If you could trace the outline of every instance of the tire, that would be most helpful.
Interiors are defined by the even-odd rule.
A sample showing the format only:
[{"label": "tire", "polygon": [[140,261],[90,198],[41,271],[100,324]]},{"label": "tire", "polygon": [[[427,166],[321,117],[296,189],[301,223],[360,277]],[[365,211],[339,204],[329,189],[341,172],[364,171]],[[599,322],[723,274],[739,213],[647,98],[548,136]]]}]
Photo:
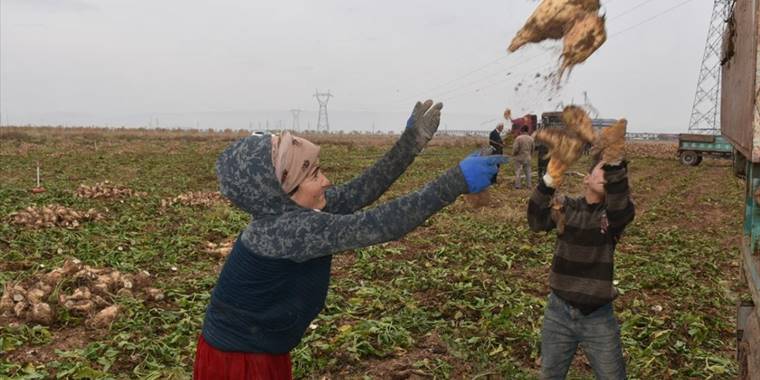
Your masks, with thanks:
[{"label": "tire", "polygon": [[695,166],[698,165],[699,161],[699,157],[696,152],[692,151],[683,151],[680,155],[680,162],[685,165],[691,166]]},{"label": "tire", "polygon": [[695,166],[700,164],[702,162],[703,158],[700,154],[697,159],[697,161],[695,165]]},{"label": "tire", "polygon": [[742,154],[734,149],[732,157],[732,162],[733,172],[735,176],[742,179],[746,179],[746,163],[747,165],[746,159]]}]

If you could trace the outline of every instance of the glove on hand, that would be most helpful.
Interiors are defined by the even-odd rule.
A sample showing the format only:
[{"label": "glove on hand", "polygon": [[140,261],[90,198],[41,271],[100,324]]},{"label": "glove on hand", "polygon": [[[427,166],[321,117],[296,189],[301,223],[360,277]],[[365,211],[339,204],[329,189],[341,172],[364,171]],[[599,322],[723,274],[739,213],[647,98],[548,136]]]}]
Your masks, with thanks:
[{"label": "glove on hand", "polygon": [[545,184],[549,187],[558,188],[563,181],[563,176],[567,169],[581,157],[585,144],[593,142],[595,138],[591,120],[587,114],[582,108],[575,106],[568,106],[563,110],[562,117],[563,121],[567,127],[563,129],[549,129],[545,128],[538,131],[535,139],[547,146],[549,150],[547,156],[551,158],[547,168],[547,173],[543,178]]},{"label": "glove on hand", "polygon": [[558,188],[563,181],[565,172],[566,172],[569,166],[565,163],[557,159],[551,158],[547,166],[547,172],[543,177],[543,181],[546,186],[552,188]]},{"label": "glove on hand", "polygon": [[612,165],[618,165],[625,159],[625,138],[627,123],[627,119],[620,119],[612,126],[603,129],[597,137],[591,152],[594,156],[601,154],[601,160],[606,163]]},{"label": "glove on hand", "polygon": [[432,100],[428,100],[423,103],[417,102],[413,110],[412,114],[409,118],[406,125],[406,129],[410,131],[414,134],[414,140],[418,149],[422,150],[433,137],[439,125],[440,119],[440,112],[443,106],[441,102],[434,105]]},{"label": "glove on hand", "polygon": [[490,186],[493,175],[497,173],[499,164],[508,163],[508,158],[500,155],[488,156],[481,156],[477,153],[473,153],[460,162],[459,166],[464,176],[467,183],[469,193],[478,193]]}]

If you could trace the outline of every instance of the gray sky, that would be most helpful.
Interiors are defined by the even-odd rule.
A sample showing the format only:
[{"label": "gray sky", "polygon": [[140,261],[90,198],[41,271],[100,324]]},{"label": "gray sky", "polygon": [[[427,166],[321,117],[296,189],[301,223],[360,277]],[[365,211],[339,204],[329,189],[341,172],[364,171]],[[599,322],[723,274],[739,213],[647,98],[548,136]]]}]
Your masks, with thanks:
[{"label": "gray sky", "polygon": [[681,3],[685,0],[603,0],[609,39],[584,65],[577,67],[559,95],[542,89],[543,83],[533,79],[536,73],[550,73],[556,66],[556,42],[507,54],[505,48],[538,3],[526,0],[472,1],[409,0],[405,1],[292,0],[137,1],[101,0],[0,0],[0,110],[3,124],[79,124],[219,128],[244,128],[281,122],[290,127],[289,108],[302,108],[301,127],[314,126],[318,107],[312,95],[316,88],[334,93],[329,105],[332,129],[361,129],[400,130],[416,99],[431,98],[445,102],[442,125],[451,129],[488,129],[508,105],[517,114],[551,111],[561,102],[583,102],[583,90],[603,117],[628,117],[630,131],[686,132],[713,1],[691,1],[641,26],[618,33]]}]

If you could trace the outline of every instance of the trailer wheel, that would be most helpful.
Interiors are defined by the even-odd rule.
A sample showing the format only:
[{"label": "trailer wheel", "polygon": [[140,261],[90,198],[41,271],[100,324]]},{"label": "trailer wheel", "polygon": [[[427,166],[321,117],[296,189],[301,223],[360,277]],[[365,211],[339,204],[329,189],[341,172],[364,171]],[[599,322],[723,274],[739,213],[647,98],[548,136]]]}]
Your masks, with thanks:
[{"label": "trailer wheel", "polygon": [[697,161],[695,165],[699,165],[702,162],[703,158],[700,154],[697,159]]},{"label": "trailer wheel", "polygon": [[734,175],[739,178],[744,179],[746,176],[746,166],[747,162],[743,154],[738,152],[735,148],[732,156],[733,158],[732,163]]},{"label": "trailer wheel", "polygon": [[692,151],[685,151],[681,153],[680,158],[680,162],[685,165],[694,166],[698,165],[699,163],[699,157],[696,152]]}]

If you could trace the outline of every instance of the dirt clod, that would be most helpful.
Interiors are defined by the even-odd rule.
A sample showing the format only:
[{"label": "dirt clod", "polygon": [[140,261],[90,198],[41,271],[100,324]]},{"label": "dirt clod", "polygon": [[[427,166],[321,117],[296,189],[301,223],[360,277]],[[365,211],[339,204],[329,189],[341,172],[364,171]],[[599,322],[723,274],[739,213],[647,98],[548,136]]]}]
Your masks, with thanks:
[{"label": "dirt clod", "polygon": [[33,304],[31,312],[29,316],[29,321],[45,325],[49,325],[53,323],[54,317],[53,312],[51,306],[47,303],[42,302]]},{"label": "dirt clod", "polygon": [[89,325],[96,328],[105,328],[111,325],[117,317],[119,313],[120,309],[118,305],[112,305],[103,309],[94,316],[89,320]]},{"label": "dirt clod", "polygon": [[150,299],[155,301],[159,301],[164,299],[164,293],[160,289],[152,288],[147,288],[146,291],[145,289],[146,293],[150,298]]},{"label": "dirt clod", "polygon": [[219,258],[226,258],[231,251],[234,244],[234,238],[230,238],[220,243],[207,242],[203,250],[206,253],[211,254]]},{"label": "dirt clod", "polygon": [[479,193],[471,194],[465,194],[464,198],[468,205],[473,208],[480,208],[485,207],[490,205],[491,201],[490,193],[489,193],[487,189]]}]

